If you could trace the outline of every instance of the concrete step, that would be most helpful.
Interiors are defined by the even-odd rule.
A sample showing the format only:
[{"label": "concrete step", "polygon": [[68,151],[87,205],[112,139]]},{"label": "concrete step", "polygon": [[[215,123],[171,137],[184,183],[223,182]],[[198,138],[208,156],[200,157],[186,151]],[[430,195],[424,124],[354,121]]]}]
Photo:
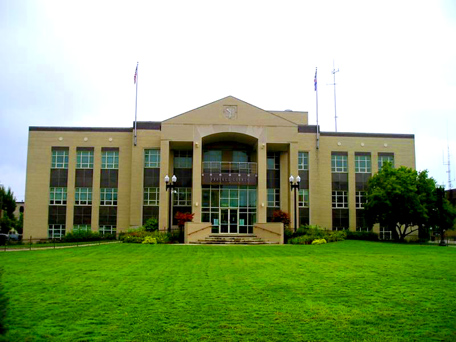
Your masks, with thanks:
[{"label": "concrete step", "polygon": [[240,235],[236,235],[224,234],[226,235],[218,234],[212,234],[203,240],[199,240],[195,243],[200,244],[233,244],[252,245],[267,244],[263,239],[259,238],[255,235],[251,234]]}]

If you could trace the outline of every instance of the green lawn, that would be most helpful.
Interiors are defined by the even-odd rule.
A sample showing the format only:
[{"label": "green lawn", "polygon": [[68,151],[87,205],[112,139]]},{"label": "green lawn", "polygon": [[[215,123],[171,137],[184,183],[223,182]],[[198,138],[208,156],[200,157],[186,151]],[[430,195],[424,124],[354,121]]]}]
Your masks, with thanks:
[{"label": "green lawn", "polygon": [[406,245],[353,241],[346,241],[317,246],[306,245],[262,246],[202,246],[114,244],[80,248],[0,253],[0,265],[4,266],[3,284],[9,301],[7,341],[167,341],[197,340],[236,341],[287,341],[291,340],[350,341],[430,341],[456,341],[456,247]]}]

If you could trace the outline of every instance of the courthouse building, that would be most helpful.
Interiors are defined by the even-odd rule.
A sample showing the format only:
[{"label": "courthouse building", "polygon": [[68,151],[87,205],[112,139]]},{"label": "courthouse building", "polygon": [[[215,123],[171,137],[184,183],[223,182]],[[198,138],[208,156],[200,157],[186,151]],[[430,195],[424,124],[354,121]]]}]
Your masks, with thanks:
[{"label": "courthouse building", "polygon": [[[43,238],[59,237],[76,229],[98,231],[102,233],[118,233],[129,228],[141,226],[150,218],[158,218],[160,231],[176,227],[175,212],[194,212],[194,219],[186,231],[186,242],[212,234],[229,235],[260,235],[272,241],[281,234],[279,225],[271,222],[273,212],[280,209],[290,214],[291,226],[310,224],[329,229],[365,230],[363,207],[367,181],[387,160],[397,166],[415,167],[414,134],[396,134],[320,132],[317,126],[309,125],[307,112],[264,110],[230,96],[161,122],[137,122],[136,128],[29,127],[26,194],[27,212],[24,225],[24,237]],[[290,187],[290,175],[294,178],[292,184],[300,177],[298,189]],[[388,233],[373,227],[383,236]]]}]

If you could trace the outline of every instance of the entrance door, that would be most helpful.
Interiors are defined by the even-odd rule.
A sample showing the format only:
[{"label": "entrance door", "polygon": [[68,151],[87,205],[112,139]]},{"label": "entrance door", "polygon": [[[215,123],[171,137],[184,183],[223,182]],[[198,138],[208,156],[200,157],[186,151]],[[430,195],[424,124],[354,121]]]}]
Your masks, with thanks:
[{"label": "entrance door", "polygon": [[237,234],[238,232],[238,209],[221,209],[220,214],[220,233],[225,234]]}]

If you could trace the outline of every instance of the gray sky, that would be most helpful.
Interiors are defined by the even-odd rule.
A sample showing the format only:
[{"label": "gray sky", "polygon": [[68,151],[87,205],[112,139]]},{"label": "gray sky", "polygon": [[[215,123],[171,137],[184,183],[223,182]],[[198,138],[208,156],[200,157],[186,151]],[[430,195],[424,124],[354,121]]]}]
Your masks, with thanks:
[{"label": "gray sky", "polygon": [[28,126],[76,126],[131,127],[134,119],[135,89],[132,77],[139,60],[138,121],[160,121],[230,95],[266,110],[300,110],[309,112],[309,124],[316,124],[314,78],[315,68],[318,67],[319,98],[319,122],[323,131],[334,131],[334,100],[332,72],[334,59],[336,68],[338,132],[412,133],[416,139],[417,170],[426,170],[440,183],[448,187],[447,160],[447,145],[450,149],[452,168],[452,186],[456,186],[456,41],[456,4],[455,0],[429,1],[286,1],[175,1],[50,1],[0,0],[0,171],[0,183],[13,190],[18,200],[24,200],[28,133]]}]

